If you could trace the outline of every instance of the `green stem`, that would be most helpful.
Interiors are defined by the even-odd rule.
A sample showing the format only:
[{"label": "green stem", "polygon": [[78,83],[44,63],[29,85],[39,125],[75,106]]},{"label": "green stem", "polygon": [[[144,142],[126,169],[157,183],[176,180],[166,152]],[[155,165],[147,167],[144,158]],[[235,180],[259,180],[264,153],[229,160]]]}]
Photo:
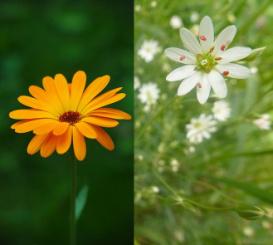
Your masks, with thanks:
[{"label": "green stem", "polygon": [[70,245],[76,245],[77,237],[76,217],[76,203],[77,185],[77,161],[75,157],[73,162],[72,160],[71,162],[71,194],[70,213]]}]

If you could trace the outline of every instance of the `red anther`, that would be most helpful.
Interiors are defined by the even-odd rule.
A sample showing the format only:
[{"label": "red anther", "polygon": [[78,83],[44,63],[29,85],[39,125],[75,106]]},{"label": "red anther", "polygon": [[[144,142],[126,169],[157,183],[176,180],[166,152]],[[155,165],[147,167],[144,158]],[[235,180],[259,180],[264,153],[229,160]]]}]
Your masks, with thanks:
[{"label": "red anther", "polygon": [[202,89],[202,87],[201,83],[197,83],[196,87],[200,89],[201,87]]},{"label": "red anther", "polygon": [[185,55],[181,55],[179,58],[180,62],[181,61],[185,59]]},{"label": "red anther", "polygon": [[222,44],[224,45],[221,45],[220,49],[223,51],[225,50],[226,46],[227,45]]},{"label": "red anther", "polygon": [[200,40],[205,41],[207,40],[206,36],[202,35],[198,38],[200,38]]},{"label": "red anther", "polygon": [[224,71],[223,74],[224,76],[228,76],[229,75],[229,71]]}]

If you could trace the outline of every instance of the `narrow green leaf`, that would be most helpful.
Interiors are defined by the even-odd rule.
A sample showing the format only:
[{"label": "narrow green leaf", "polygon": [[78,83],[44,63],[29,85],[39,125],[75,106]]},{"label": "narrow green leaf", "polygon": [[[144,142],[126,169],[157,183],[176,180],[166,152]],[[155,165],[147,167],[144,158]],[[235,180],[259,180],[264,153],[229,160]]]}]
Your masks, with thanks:
[{"label": "narrow green leaf", "polygon": [[84,208],[85,207],[88,195],[88,187],[86,184],[81,190],[78,195],[76,199],[76,208],[75,213],[77,221],[79,219]]}]

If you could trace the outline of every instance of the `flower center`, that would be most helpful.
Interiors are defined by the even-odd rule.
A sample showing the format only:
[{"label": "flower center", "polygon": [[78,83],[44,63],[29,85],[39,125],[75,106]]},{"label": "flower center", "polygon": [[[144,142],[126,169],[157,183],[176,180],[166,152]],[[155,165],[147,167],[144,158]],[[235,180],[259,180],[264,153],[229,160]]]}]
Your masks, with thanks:
[{"label": "flower center", "polygon": [[80,119],[80,114],[79,112],[69,111],[64,113],[59,117],[59,121],[63,122],[67,122],[71,124],[73,124],[77,123]]},{"label": "flower center", "polygon": [[208,73],[212,70],[217,63],[217,62],[214,56],[209,52],[209,53],[202,54],[198,54],[197,57],[197,69],[202,71]]}]

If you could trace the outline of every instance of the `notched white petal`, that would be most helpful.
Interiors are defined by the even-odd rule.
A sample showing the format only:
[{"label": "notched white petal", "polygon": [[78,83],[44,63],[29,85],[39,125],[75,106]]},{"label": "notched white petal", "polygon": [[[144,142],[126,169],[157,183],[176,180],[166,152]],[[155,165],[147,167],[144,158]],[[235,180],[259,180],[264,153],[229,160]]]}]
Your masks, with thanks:
[{"label": "notched white petal", "polygon": [[200,104],[202,104],[206,103],[209,97],[210,92],[211,88],[210,84],[208,80],[207,75],[203,75],[201,81],[200,79],[200,84],[196,86],[197,92],[197,98]]},{"label": "notched white petal", "polygon": [[182,40],[185,47],[191,52],[195,54],[198,54],[202,52],[201,46],[200,45],[197,40],[195,36],[192,32],[185,28],[181,28],[180,31],[180,36]]},{"label": "notched white petal", "polygon": [[232,62],[241,60],[245,58],[251,54],[252,49],[248,47],[235,47],[231,48],[222,53],[220,56],[222,58],[219,62],[220,64],[224,64]]},{"label": "notched white petal", "polygon": [[212,21],[210,17],[206,16],[201,20],[200,24],[199,33],[199,40],[202,47],[203,51],[207,52],[208,51],[212,48],[214,40],[214,29]]},{"label": "notched white petal", "polygon": [[180,63],[185,64],[195,64],[196,60],[195,56],[193,55],[189,52],[185,50],[173,47],[172,47],[165,49],[165,55],[172,60],[173,60]]},{"label": "notched white petal", "polygon": [[223,76],[218,72],[214,70],[212,70],[208,75],[208,79],[211,86],[213,90],[217,97],[222,98],[226,97],[227,95],[227,87]]},{"label": "notched white petal", "polygon": [[188,93],[195,87],[197,83],[200,79],[200,74],[197,72],[196,71],[193,75],[182,81],[178,88],[177,94],[178,96],[182,96]]},{"label": "notched white petal", "polygon": [[195,65],[186,65],[181,67],[180,67],[174,70],[170,73],[167,75],[166,80],[170,82],[176,81],[180,81],[194,74]]},{"label": "notched white petal", "polygon": [[250,78],[251,73],[250,69],[244,66],[238,64],[234,64],[230,63],[230,64],[217,65],[216,68],[219,72],[225,76],[237,79],[247,79],[249,76]]}]

